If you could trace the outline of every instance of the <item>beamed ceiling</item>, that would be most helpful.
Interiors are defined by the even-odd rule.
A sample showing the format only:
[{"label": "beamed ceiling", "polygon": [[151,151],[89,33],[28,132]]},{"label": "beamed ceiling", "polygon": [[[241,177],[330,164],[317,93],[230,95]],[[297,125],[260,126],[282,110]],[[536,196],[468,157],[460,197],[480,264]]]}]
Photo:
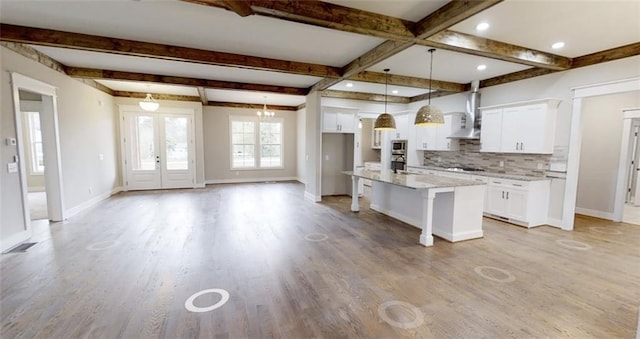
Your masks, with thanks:
[{"label": "beamed ceiling", "polygon": [[[385,68],[389,68],[389,102],[407,103],[424,99],[429,87],[429,48],[435,48],[431,86],[436,97],[467,91],[472,80],[479,80],[482,88],[633,56],[640,55],[640,1],[571,1],[536,1],[506,0],[449,1],[435,0],[362,1],[351,0],[317,1],[196,0],[174,1],[13,1],[2,0],[0,38],[6,47],[40,60],[47,59],[49,66],[116,96],[142,97],[147,90],[164,99],[200,101],[209,105],[239,107],[258,107],[264,103],[282,109],[292,109],[304,103],[306,94],[313,90],[322,91],[322,96],[375,101],[384,101]],[[490,23],[489,29],[479,32],[475,27],[482,22]],[[564,48],[552,49],[551,45],[559,41],[566,43]]]}]

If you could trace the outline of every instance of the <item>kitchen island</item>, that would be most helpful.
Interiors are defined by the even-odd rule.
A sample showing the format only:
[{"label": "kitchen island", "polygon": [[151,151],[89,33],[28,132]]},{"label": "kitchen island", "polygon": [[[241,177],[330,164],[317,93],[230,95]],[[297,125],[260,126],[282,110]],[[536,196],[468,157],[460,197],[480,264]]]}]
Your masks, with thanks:
[{"label": "kitchen island", "polygon": [[[456,179],[425,174],[417,174],[405,172],[394,173],[392,170],[374,171],[359,168],[355,171],[346,171],[342,173],[352,176],[353,192],[357,192],[358,182],[360,178],[371,180],[373,182],[370,208],[416,227],[422,230],[419,241],[423,246],[433,246],[433,234],[452,242],[483,237],[482,221],[485,191],[485,184],[480,182]],[[359,211],[358,195],[353,193],[352,198],[351,210],[355,212]]]}]

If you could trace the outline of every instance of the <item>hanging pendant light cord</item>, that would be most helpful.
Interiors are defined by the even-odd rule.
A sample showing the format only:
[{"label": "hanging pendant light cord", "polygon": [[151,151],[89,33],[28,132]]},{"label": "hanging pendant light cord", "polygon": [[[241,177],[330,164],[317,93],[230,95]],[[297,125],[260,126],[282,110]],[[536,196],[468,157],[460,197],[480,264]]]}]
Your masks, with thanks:
[{"label": "hanging pendant light cord", "polygon": [[387,113],[387,95],[388,79],[388,75],[389,69],[385,69],[384,72],[385,70],[385,108],[384,113]]},{"label": "hanging pendant light cord", "polygon": [[431,91],[432,85],[432,78],[433,52],[435,52],[435,49],[432,48],[427,51],[431,54],[430,59],[430,65],[429,84],[429,90],[428,101],[428,105],[430,105],[431,95],[432,89]]}]

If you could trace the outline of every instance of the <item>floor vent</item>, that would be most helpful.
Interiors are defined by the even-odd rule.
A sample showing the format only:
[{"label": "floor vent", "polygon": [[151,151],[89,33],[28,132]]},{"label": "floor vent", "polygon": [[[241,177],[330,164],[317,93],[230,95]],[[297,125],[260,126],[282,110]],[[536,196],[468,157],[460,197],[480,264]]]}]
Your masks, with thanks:
[{"label": "floor vent", "polygon": [[31,242],[33,243],[23,243],[9,251],[8,253],[14,253],[23,252],[23,253],[27,251],[27,250],[38,243],[34,242]]}]

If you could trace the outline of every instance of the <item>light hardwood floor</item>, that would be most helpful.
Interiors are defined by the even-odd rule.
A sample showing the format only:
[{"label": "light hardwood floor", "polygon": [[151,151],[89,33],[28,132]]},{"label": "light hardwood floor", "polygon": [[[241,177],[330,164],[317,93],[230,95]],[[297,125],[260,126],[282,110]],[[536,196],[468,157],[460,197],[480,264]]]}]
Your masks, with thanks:
[{"label": "light hardwood floor", "polygon": [[[485,238],[453,244],[437,238],[429,249],[418,244],[419,230],[373,211],[364,200],[359,214],[349,212],[350,197],[331,197],[319,204],[303,200],[303,186],[298,183],[218,185],[204,189],[122,193],[63,223],[35,225],[37,245],[25,253],[1,255],[1,311],[1,338],[184,338],[193,337],[248,338],[271,337],[300,338],[316,337],[425,338],[634,338],[640,304],[640,226],[578,216],[575,232],[568,232],[547,226],[527,229],[489,219],[484,219]],[[187,312],[184,302],[197,291],[214,288],[229,291],[229,301],[218,309],[203,313]],[[206,294],[196,299],[195,306],[205,307],[221,300],[217,294]]]}]

